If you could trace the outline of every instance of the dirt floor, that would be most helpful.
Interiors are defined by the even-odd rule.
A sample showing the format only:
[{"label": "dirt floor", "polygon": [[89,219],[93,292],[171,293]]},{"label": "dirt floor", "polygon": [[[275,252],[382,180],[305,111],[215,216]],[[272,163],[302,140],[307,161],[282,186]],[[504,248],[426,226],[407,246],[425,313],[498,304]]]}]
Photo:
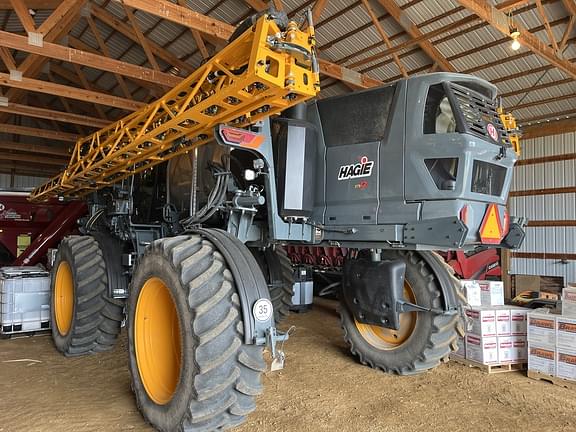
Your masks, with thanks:
[{"label": "dirt floor", "polygon": [[[288,359],[285,371],[266,374],[264,378],[265,392],[260,398],[257,410],[237,432],[288,431],[331,431],[346,432],[397,431],[539,431],[576,431],[576,399],[574,391],[527,378],[520,372],[489,375],[476,369],[470,369],[452,362],[426,374],[414,377],[395,377],[361,366],[349,353],[342,339],[334,302],[321,301],[311,313],[292,315],[288,323],[296,327],[296,332],[286,347]],[[131,391],[127,364],[125,336],[114,352],[76,359],[65,359],[55,351],[47,335],[0,341],[0,432],[152,431],[138,414]]]}]

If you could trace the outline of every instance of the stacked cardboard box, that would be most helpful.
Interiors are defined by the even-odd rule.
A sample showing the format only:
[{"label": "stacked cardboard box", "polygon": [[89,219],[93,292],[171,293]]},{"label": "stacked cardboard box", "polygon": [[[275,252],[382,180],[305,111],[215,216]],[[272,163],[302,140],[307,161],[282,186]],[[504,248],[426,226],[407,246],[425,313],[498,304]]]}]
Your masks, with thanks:
[{"label": "stacked cardboard box", "polygon": [[566,299],[570,302],[570,289],[566,288],[563,294],[563,314],[559,315],[540,310],[529,313],[528,320],[529,366],[529,371],[536,372],[576,382],[576,315],[572,316],[568,315],[573,310],[571,305],[565,309]]},{"label": "stacked cardboard box", "polygon": [[503,283],[499,281],[463,281],[462,286],[469,304],[466,310],[467,323],[466,336],[458,340],[459,350],[452,355],[488,365],[494,365],[525,362],[527,360],[526,321],[527,309],[513,306],[504,306],[504,294]]}]

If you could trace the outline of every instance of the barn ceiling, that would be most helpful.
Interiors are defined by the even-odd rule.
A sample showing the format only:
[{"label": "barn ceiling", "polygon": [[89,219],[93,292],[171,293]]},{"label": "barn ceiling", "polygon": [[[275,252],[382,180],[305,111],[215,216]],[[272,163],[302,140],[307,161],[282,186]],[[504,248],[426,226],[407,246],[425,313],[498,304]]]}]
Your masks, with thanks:
[{"label": "barn ceiling", "polygon": [[[76,140],[145,105],[179,82],[224,45],[234,26],[253,13],[267,9],[268,1],[260,0],[0,0],[0,171],[42,175],[53,175],[65,166],[68,153]],[[300,18],[308,7],[313,9],[321,61],[322,97],[338,94],[391,82],[406,76],[437,71],[454,71],[474,74],[497,84],[507,110],[513,112],[522,125],[573,122],[576,115],[576,0],[271,0],[272,4],[295,18]],[[510,28],[519,29],[520,50],[511,50]]]}]

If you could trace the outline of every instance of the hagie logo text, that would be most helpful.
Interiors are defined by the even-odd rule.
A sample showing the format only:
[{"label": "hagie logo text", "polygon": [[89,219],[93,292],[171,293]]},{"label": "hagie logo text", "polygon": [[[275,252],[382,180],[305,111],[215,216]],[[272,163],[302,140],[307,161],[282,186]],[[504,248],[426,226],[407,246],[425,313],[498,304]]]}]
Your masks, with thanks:
[{"label": "hagie logo text", "polygon": [[367,177],[371,176],[373,167],[374,165],[374,161],[370,161],[367,156],[362,156],[359,163],[353,164],[340,166],[338,176],[338,180],[343,180]]}]

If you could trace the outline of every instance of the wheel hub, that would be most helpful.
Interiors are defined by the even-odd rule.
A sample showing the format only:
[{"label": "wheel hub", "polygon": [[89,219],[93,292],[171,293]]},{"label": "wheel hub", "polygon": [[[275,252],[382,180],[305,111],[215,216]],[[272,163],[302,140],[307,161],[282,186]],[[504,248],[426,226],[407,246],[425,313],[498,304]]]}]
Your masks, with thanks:
[{"label": "wheel hub", "polygon": [[[398,330],[385,328],[379,326],[361,323],[355,320],[356,327],[363,338],[371,345],[375,348],[382,350],[393,350],[398,348],[404,344],[410,337],[413,333],[417,320],[417,312],[400,313],[400,325]],[[404,298],[411,303],[416,303],[416,301],[412,288],[406,280],[404,283]]]},{"label": "wheel hub", "polygon": [[139,374],[148,396],[157,404],[164,405],[170,402],[175,392],[180,378],[181,358],[181,340],[179,319],[175,303],[170,291],[164,282],[158,278],[152,277],[146,281],[141,290],[136,306],[134,328],[135,351]]},{"label": "wheel hub", "polygon": [[69,264],[65,261],[61,261],[58,266],[55,279],[54,298],[54,314],[56,322],[56,326],[59,333],[64,336],[67,335],[70,330],[73,320],[74,298],[74,284],[72,272]]}]

